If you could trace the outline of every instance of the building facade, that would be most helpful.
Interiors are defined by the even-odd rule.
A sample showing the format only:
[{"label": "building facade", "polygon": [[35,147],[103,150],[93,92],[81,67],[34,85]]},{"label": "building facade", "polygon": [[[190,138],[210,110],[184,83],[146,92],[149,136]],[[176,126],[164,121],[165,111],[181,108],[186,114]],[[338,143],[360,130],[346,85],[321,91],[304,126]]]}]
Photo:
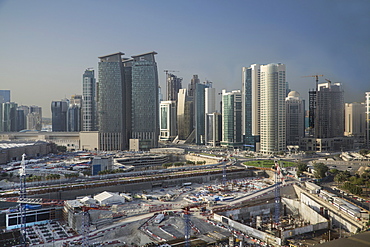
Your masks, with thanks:
[{"label": "building facade", "polygon": [[151,52],[138,55],[132,56],[133,60],[132,65],[132,129],[131,139],[139,139],[140,145],[140,149],[146,149],[153,148],[158,146],[159,132],[159,111],[158,74],[157,65],[155,58],[156,52]]},{"label": "building facade", "polygon": [[173,74],[169,73],[167,74],[166,75],[167,93],[167,98],[166,96],[167,101],[177,101],[178,93],[180,88],[181,90],[182,86],[182,78],[180,78]]},{"label": "building facade", "polygon": [[195,132],[195,142],[198,146],[205,143],[204,139],[205,139],[205,109],[206,105],[205,100],[205,89],[212,87],[212,83],[210,82],[207,82],[203,83],[199,83],[195,84],[194,102],[195,124],[194,122]]},{"label": "building facade", "polygon": [[90,69],[86,69],[83,75],[83,91],[82,89],[83,94],[82,115],[82,131],[93,131],[97,130],[97,121],[96,106],[97,108],[96,101],[96,81],[93,69],[89,68]]},{"label": "building facade", "polygon": [[176,101],[162,101],[160,104],[160,140],[164,141],[168,141],[172,140],[176,137],[177,133],[177,106]]},{"label": "building facade", "polygon": [[0,104],[3,103],[10,102],[10,90],[0,90]]},{"label": "building facade", "polygon": [[345,103],[345,113],[344,136],[350,136],[355,138],[357,142],[361,143],[362,145],[361,146],[365,144],[366,128],[366,107],[365,103],[359,103],[355,102],[353,103]]},{"label": "building facade", "polygon": [[366,117],[366,128],[365,126],[366,132],[366,144],[367,148],[370,148],[370,92],[366,92],[365,95],[365,99]]},{"label": "building facade", "polygon": [[192,97],[187,96],[187,89],[180,89],[178,95],[177,116],[177,123],[178,139],[181,140],[186,140],[192,132],[193,130],[193,104]]},{"label": "building facade", "polygon": [[206,115],[205,136],[205,144],[211,146],[215,147],[220,145],[220,142],[222,138],[222,116],[221,114],[217,112],[212,112],[214,113],[207,113]]},{"label": "building facade", "polygon": [[260,140],[260,152],[265,153],[274,153],[281,152],[286,150],[286,105],[285,107],[286,90],[287,86],[285,76],[285,65],[280,63],[276,64],[260,65]]},{"label": "building facade", "polygon": [[69,100],[66,99],[59,101],[52,101],[51,105],[52,119],[52,131],[55,132],[67,131],[67,119],[68,105],[68,101]]},{"label": "building facade", "polygon": [[239,89],[231,92],[226,92],[226,90],[222,90],[222,137],[221,146],[234,147],[242,147],[243,143],[242,122],[242,95]]},{"label": "building facade", "polygon": [[300,141],[304,136],[304,132],[305,128],[304,123],[305,113],[304,104],[304,100],[302,100],[299,93],[295,91],[291,91],[288,96],[285,100],[286,106],[286,141],[288,146],[299,146]]},{"label": "building facade", "polygon": [[18,118],[17,117],[17,110],[18,106],[17,103],[11,102],[5,102],[1,104],[0,105],[0,131],[3,132],[8,132],[17,131]]}]

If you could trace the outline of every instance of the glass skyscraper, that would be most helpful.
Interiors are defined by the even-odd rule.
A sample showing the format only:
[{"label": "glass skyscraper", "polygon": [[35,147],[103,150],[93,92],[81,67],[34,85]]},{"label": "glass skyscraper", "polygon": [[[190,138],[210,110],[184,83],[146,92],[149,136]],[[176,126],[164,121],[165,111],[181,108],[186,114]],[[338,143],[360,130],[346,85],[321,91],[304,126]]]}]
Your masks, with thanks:
[{"label": "glass skyscraper", "polygon": [[242,128],[242,95],[240,90],[230,92],[226,92],[226,90],[222,90],[222,137],[221,146],[240,147],[243,145]]},{"label": "glass skyscraper", "polygon": [[93,131],[97,130],[96,126],[97,122],[96,115],[96,82],[94,74],[94,70],[89,68],[90,69],[86,69],[83,75],[83,94],[82,117],[82,131]]},{"label": "glass skyscraper", "polygon": [[132,130],[131,139],[139,139],[140,144],[140,148],[145,149],[158,146],[159,130],[159,119],[158,76],[157,66],[155,59],[156,52],[150,52],[144,54],[133,56],[132,67]]}]

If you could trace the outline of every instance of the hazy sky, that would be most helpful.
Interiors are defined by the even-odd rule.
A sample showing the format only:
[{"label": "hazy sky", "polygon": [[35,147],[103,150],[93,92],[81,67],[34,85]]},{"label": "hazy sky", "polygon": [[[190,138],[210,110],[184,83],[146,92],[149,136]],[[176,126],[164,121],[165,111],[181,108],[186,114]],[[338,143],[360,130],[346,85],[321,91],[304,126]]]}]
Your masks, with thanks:
[{"label": "hazy sky", "polygon": [[157,51],[156,57],[162,93],[165,93],[165,74],[162,70],[178,70],[177,75],[183,78],[183,87],[187,87],[193,74],[198,74],[201,81],[210,80],[218,92],[223,89],[232,90],[241,89],[241,67],[253,64],[280,63],[286,64],[287,78],[291,89],[299,92],[303,98],[308,99],[308,90],[315,87],[314,78],[303,78],[302,76],[321,74],[326,75],[321,78],[343,83],[346,102],[364,101],[364,91],[370,91],[370,1],[362,0],[315,0],[305,1],[265,0],[261,1],[237,0],[179,0],[133,0],[79,1],[22,0],[0,1],[0,89],[10,89],[12,101],[25,105],[42,105],[44,117],[51,117],[50,102],[82,93],[82,74],[86,68],[91,67],[97,69],[98,57],[120,51],[130,56],[152,51]]}]

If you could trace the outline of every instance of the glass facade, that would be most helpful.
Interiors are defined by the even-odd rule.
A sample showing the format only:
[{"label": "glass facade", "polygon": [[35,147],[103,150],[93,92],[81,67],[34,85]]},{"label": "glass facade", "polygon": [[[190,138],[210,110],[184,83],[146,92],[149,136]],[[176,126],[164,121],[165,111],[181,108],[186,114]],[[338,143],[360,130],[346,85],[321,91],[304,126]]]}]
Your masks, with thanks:
[{"label": "glass facade", "polygon": [[243,121],[243,140],[244,144],[249,145],[255,145],[254,137],[252,134],[252,68],[248,68],[244,67],[242,69],[242,103],[243,111],[242,109]]},{"label": "glass facade", "polygon": [[242,146],[243,141],[242,134],[242,97],[241,92],[238,90],[227,93],[223,90],[222,101],[222,140],[221,145],[224,146],[234,146],[232,147]]},{"label": "glass facade", "polygon": [[90,69],[88,69],[84,72],[83,77],[83,97],[82,122],[82,130],[85,131],[95,131],[96,129],[96,82],[94,74],[94,70]]},{"label": "glass facade", "polygon": [[159,115],[158,82],[157,65],[154,58],[155,52],[134,56],[131,57],[133,58],[132,69],[132,138],[141,140],[142,143],[150,143],[149,147],[155,147],[158,145],[159,131]]}]

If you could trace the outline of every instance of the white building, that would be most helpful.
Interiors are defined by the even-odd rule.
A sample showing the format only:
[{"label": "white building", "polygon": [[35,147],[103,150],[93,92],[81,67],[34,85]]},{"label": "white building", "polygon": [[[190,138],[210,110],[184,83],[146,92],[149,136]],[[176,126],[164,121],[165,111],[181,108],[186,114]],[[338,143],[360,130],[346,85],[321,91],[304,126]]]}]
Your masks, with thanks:
[{"label": "white building", "polygon": [[260,144],[260,152],[265,153],[274,153],[286,150],[286,107],[285,102],[287,85],[285,77],[285,65],[280,63],[276,64],[260,65]]},{"label": "white building", "polygon": [[160,104],[160,140],[172,140],[176,137],[177,133],[177,108],[176,101],[162,101]]},{"label": "white building", "polygon": [[285,100],[286,106],[286,137],[287,145],[299,145],[300,141],[304,136],[304,119],[305,115],[304,108],[304,102],[301,98],[299,93],[295,91],[291,91],[288,96]]},{"label": "white building", "polygon": [[115,193],[105,191],[95,196],[94,195],[94,199],[102,206],[107,205],[117,204],[121,204],[125,203],[125,198]]}]

